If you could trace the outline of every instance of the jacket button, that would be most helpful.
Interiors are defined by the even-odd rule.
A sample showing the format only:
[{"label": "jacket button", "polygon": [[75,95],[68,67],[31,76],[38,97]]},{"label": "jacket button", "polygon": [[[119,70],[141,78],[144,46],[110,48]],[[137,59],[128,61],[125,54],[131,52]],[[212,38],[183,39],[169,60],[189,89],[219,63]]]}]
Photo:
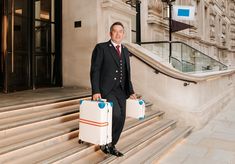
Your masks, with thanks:
[{"label": "jacket button", "polygon": [[114,80],[117,80],[117,78],[114,78]]}]

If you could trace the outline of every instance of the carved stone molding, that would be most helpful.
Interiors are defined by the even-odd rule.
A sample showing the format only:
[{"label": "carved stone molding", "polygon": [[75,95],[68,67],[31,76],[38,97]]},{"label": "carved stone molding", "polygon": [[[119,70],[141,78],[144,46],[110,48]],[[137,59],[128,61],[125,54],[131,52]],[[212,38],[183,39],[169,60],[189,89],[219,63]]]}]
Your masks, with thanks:
[{"label": "carved stone molding", "polygon": [[235,16],[234,12],[231,12],[230,15],[231,18],[235,18]]},{"label": "carved stone molding", "polygon": [[230,31],[231,33],[235,33],[235,27],[231,27]]},{"label": "carved stone molding", "polygon": [[214,40],[215,38],[215,32],[214,28],[210,28],[210,38]]},{"label": "carved stone molding", "polygon": [[101,5],[103,9],[109,10],[113,10],[123,13],[121,14],[134,15],[132,16],[136,15],[136,11],[132,10],[130,6],[129,5],[122,2],[123,1],[113,0],[103,0],[102,4]]},{"label": "carved stone molding", "polygon": [[212,16],[216,16],[216,10],[215,12],[212,8],[210,11],[210,15]]},{"label": "carved stone molding", "polygon": [[224,10],[225,8],[225,2],[223,0],[221,6]]},{"label": "carved stone molding", "polygon": [[224,19],[222,22],[222,25],[226,25],[226,21]]},{"label": "carved stone molding", "polygon": [[226,32],[226,25],[223,25],[222,28],[222,32],[225,36]]},{"label": "carved stone molding", "polygon": [[148,0],[148,9],[151,10],[155,11],[159,14],[161,14],[163,9],[163,5],[161,1],[162,0]]},{"label": "carved stone molding", "polygon": [[215,0],[211,0],[208,2],[212,5],[216,4],[215,3]]},{"label": "carved stone molding", "polygon": [[234,4],[232,2],[230,5],[230,10],[233,11],[234,11]]},{"label": "carved stone molding", "polygon": [[235,40],[235,34],[231,34],[231,40]]},{"label": "carved stone molding", "polygon": [[226,36],[224,36],[221,38],[221,42],[224,47],[226,44]]},{"label": "carved stone molding", "polygon": [[232,20],[231,23],[232,26],[235,26],[235,20]]},{"label": "carved stone molding", "polygon": [[211,15],[209,21],[209,23],[211,27],[215,27],[215,16]]}]

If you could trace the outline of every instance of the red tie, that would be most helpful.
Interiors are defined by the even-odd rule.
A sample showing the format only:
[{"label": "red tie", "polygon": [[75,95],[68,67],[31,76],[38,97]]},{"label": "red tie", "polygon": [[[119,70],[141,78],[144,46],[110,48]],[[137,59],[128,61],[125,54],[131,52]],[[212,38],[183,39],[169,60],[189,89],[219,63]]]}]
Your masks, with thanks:
[{"label": "red tie", "polygon": [[121,57],[121,53],[119,47],[120,49],[120,45],[117,45],[116,48],[117,52],[119,57]]}]

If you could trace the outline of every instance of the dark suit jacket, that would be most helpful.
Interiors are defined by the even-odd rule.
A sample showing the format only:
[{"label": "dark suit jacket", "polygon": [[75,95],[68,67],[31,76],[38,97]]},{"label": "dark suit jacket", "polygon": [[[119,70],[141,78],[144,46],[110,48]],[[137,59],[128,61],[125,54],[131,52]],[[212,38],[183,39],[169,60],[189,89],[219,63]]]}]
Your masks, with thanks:
[{"label": "dark suit jacket", "polygon": [[[119,59],[116,50],[110,41],[106,42],[97,44],[93,51],[92,56],[91,63],[90,76],[92,88],[92,94],[99,93],[101,93],[102,97],[106,96],[112,89],[115,85],[118,79],[119,73]],[[127,68],[126,77],[125,91],[127,97],[134,93],[131,80],[130,71],[130,66],[129,53],[128,49],[124,46],[122,44],[122,52],[121,50],[122,55],[124,55],[126,62],[126,70]]]}]

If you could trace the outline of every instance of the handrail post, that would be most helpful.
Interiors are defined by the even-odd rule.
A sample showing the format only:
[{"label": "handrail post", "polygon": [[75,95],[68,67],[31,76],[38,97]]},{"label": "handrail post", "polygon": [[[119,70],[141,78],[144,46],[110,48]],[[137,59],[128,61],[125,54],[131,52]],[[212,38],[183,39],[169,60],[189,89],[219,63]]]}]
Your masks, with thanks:
[{"label": "handrail post", "polygon": [[171,63],[172,51],[172,42],[171,44],[172,38],[172,5],[170,0],[168,4],[169,6],[169,42],[170,40],[169,47],[169,63]]},{"label": "handrail post", "polygon": [[141,45],[141,15],[140,14],[141,10],[140,12],[141,8],[141,1],[136,1],[136,13],[137,11],[136,20],[136,40],[137,44]]},{"label": "handrail post", "polygon": [[169,63],[171,63],[172,51],[172,42],[171,44],[172,38],[172,5],[173,7],[172,2],[175,2],[175,0],[160,0],[163,2],[167,3],[167,4],[169,8]]}]

